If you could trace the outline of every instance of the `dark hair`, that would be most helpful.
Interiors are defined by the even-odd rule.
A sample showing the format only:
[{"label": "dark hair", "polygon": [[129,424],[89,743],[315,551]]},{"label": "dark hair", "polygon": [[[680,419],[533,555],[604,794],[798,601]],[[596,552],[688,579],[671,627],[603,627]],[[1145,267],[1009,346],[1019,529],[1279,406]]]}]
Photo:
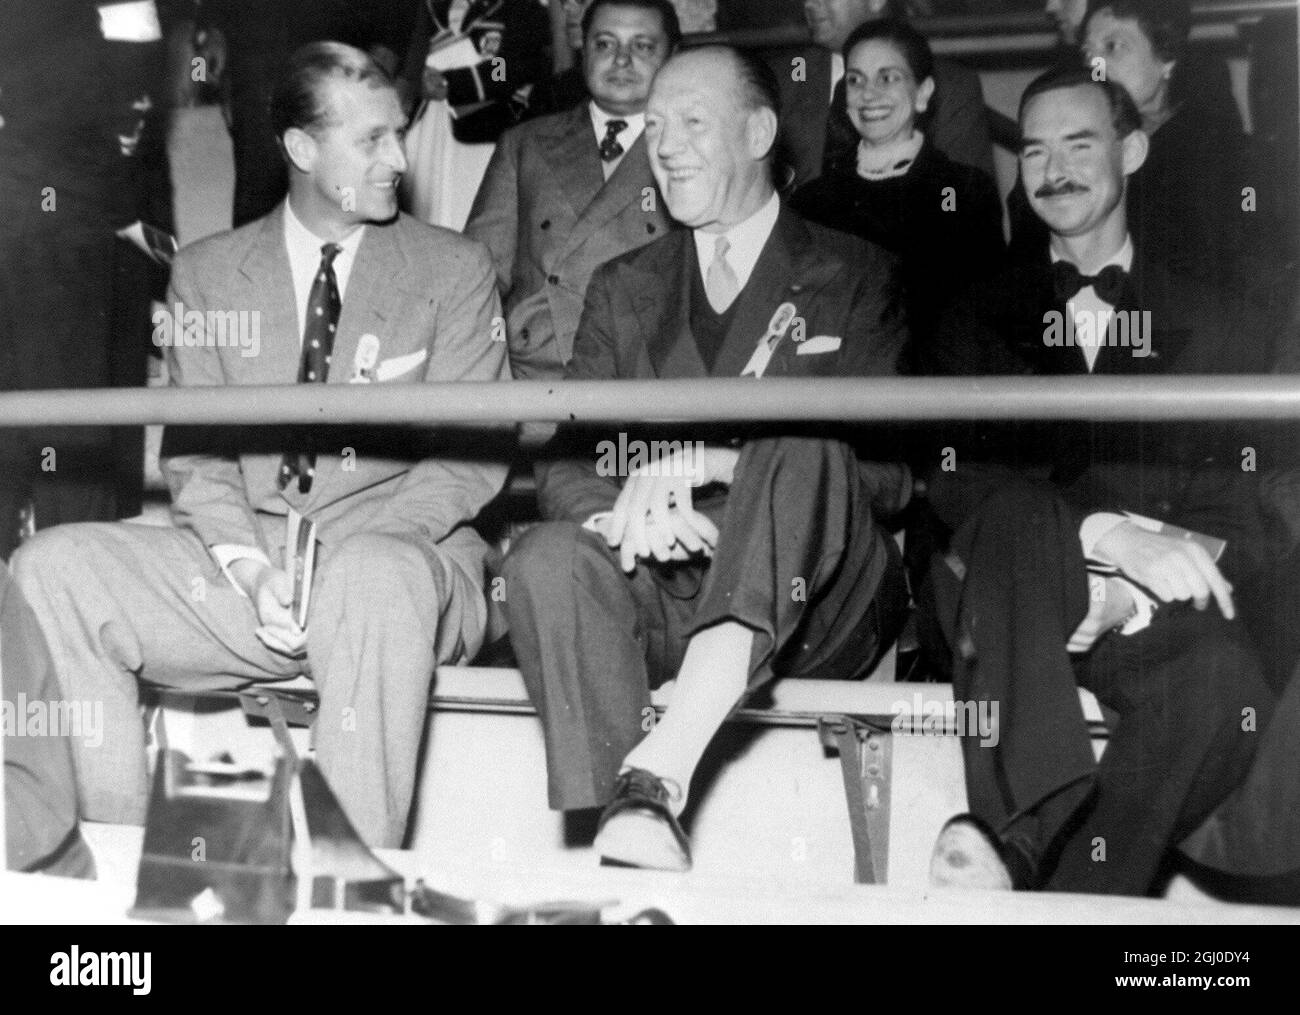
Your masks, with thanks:
[{"label": "dark hair", "polygon": [[584,12],[581,24],[584,43],[590,32],[596,11],[603,7],[631,7],[658,12],[665,33],[668,39],[670,52],[677,50],[682,38],[682,31],[676,9],[670,0],[592,0]]},{"label": "dark hair", "polygon": [[1109,9],[1114,18],[1136,21],[1139,28],[1150,41],[1157,57],[1164,61],[1178,61],[1185,55],[1192,22],[1189,0],[1090,0],[1083,24],[1085,28],[1090,18],[1099,11]]},{"label": "dark hair", "polygon": [[865,42],[878,40],[886,42],[894,46],[904,58],[917,84],[933,76],[933,54],[926,38],[907,22],[894,18],[883,18],[862,24],[849,35],[842,49],[842,55],[846,64],[854,48]]},{"label": "dark hair", "polygon": [[1096,80],[1089,68],[1067,65],[1062,65],[1048,70],[1031,81],[1020,99],[1017,120],[1022,130],[1025,110],[1032,99],[1047,92],[1076,87],[1090,87],[1101,91],[1106,97],[1110,111],[1112,124],[1118,136],[1123,138],[1141,127],[1141,116],[1133,100],[1122,86],[1110,79]]},{"label": "dark hair", "polygon": [[326,125],[329,111],[324,99],[324,85],[329,79],[371,83],[373,87],[397,88],[387,72],[366,53],[346,44],[330,41],[318,41],[303,46],[292,54],[272,90],[270,98],[270,117],[275,136],[283,151],[283,136],[287,130],[294,127],[309,131],[317,130]]}]

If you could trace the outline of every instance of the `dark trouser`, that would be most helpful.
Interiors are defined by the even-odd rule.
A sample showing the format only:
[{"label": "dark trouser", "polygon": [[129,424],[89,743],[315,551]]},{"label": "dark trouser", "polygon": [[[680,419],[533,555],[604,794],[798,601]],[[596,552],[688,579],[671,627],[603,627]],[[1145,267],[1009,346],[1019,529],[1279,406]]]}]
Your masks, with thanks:
[{"label": "dark trouser", "polygon": [[1295,671],[1266,731],[1261,724],[1260,742],[1250,773],[1243,782],[1200,828],[1181,844],[1182,852],[1202,867],[1213,887],[1238,900],[1300,904],[1300,734],[1300,670]]},{"label": "dark trouser", "polygon": [[[9,869],[93,878],[94,862],[79,831],[76,785],[68,727],[52,728],[51,722],[69,717],[42,632],[33,613],[4,568],[0,566],[0,685],[4,711],[3,776],[7,862]],[[93,733],[89,728],[81,728],[82,736]],[[77,716],[79,723],[91,716]],[[102,725],[94,733],[102,736]]]},{"label": "dark trouser", "polygon": [[[1213,605],[1202,613],[1179,603],[1161,606],[1149,628],[1130,636],[1108,633],[1085,655],[1069,656],[1064,645],[1087,611],[1076,521],[1050,485],[1011,481],[974,508],[951,542],[966,571],[957,592],[938,595],[942,626],[955,641],[954,694],[958,700],[989,700],[999,703],[999,742],[982,748],[979,736],[962,738],[970,807],[1030,861],[1034,885],[1055,890],[1121,894],[1150,892],[1167,852],[1195,828],[1244,778],[1273,699],[1240,622],[1227,623]],[[1075,685],[1086,687],[1119,716],[1099,766],[1094,767]],[[949,564],[935,563],[936,583],[953,574]]]},{"label": "dark trouser", "polygon": [[[42,211],[38,193],[22,176],[12,179],[0,168],[0,220],[6,224],[0,238],[0,391],[144,385],[149,299],[147,272],[139,253],[113,235],[106,207],[82,194],[59,187],[54,211]],[[37,526],[44,528],[66,522],[116,519],[121,511],[138,511],[143,451],[141,429],[80,426],[6,431],[0,456],[0,556],[7,558],[17,544],[19,511],[34,503]]]},{"label": "dark trouser", "polygon": [[775,675],[849,679],[866,674],[897,634],[907,604],[900,559],[892,541],[874,524],[867,490],[851,448],[834,441],[779,438],[751,441],[743,449],[728,496],[705,509],[719,526],[720,538],[712,561],[662,565],[641,564],[628,576],[602,538],[571,522],[545,522],[524,535],[505,560],[506,601],[513,644],[531,697],[544,723],[551,807],[562,810],[600,806],[609,799],[622,760],[653,725],[649,689],[676,675],[691,635],[725,620],[737,621],[756,632],[749,668],[751,690]]}]

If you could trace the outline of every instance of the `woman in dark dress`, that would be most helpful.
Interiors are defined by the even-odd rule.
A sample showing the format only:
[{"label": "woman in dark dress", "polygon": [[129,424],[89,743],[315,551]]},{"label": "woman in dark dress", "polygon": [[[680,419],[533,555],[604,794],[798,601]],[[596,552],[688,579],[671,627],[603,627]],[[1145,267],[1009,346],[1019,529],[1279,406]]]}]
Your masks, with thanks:
[{"label": "woman in dark dress", "polygon": [[997,267],[1003,250],[1001,208],[993,182],[983,172],[952,161],[932,146],[923,131],[925,115],[934,98],[933,59],[928,43],[914,28],[900,21],[885,19],[866,23],[849,37],[844,46],[846,95],[849,116],[861,139],[855,152],[829,165],[826,174],[800,188],[790,200],[795,210],[814,222],[862,237],[894,253],[900,260],[913,346],[925,342],[941,309],[973,282]]}]

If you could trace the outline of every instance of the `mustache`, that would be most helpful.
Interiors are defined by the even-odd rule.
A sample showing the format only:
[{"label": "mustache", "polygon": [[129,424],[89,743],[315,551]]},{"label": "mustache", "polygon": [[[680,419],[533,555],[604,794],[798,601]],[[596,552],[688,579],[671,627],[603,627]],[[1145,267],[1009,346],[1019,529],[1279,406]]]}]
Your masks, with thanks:
[{"label": "mustache", "polygon": [[1083,185],[1068,181],[1059,185],[1044,184],[1036,189],[1033,196],[1040,199],[1077,193],[1086,193],[1091,189]]}]

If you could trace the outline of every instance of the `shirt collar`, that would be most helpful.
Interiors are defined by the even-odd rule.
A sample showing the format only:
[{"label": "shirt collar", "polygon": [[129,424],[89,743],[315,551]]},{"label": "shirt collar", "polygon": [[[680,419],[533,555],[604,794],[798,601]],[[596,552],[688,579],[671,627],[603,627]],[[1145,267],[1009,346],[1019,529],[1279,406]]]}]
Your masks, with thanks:
[{"label": "shirt collar", "polygon": [[[284,203],[285,238],[291,257],[296,253],[311,252],[314,268],[321,258],[321,249],[328,241],[319,237],[301,222],[294,212],[291,203],[286,199]],[[366,230],[363,223],[338,244],[342,249],[336,257],[336,275],[338,271],[337,262],[346,257],[349,262],[354,258]]]},{"label": "shirt collar", "polygon": [[724,235],[730,244],[726,257],[727,262],[735,273],[740,289],[744,288],[775,225],[780,211],[780,197],[774,192],[767,203],[747,219],[733,226],[724,233],[710,233],[695,229],[694,236],[701,273],[706,273],[709,264],[713,259],[717,240]]},{"label": "shirt collar", "polygon": [[[1126,272],[1130,272],[1134,258],[1134,249],[1131,238],[1131,234],[1127,234],[1123,244],[1119,250],[1102,264],[1097,266],[1094,271],[1084,272],[1082,266],[1076,265],[1082,274],[1095,275],[1106,267],[1114,265],[1118,266]],[[1048,245],[1052,264],[1067,259],[1064,255],[1057,252],[1054,242]]]},{"label": "shirt collar", "polygon": [[602,141],[606,134],[608,121],[617,119],[625,121],[628,125],[617,135],[625,150],[631,146],[644,129],[645,121],[644,112],[617,116],[605,112],[593,101],[589,101],[588,107],[596,138],[598,142]]}]

